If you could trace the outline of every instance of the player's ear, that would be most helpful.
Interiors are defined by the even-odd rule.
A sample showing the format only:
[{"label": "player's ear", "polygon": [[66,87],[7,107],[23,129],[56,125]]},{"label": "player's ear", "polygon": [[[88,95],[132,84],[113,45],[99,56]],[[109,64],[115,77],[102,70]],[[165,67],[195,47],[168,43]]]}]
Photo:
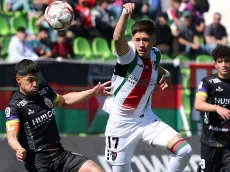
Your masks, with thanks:
[{"label": "player's ear", "polygon": [[214,62],[214,65],[217,70],[217,64],[218,63]]},{"label": "player's ear", "polygon": [[16,76],[16,80],[19,85],[21,82],[21,77],[17,75]]}]

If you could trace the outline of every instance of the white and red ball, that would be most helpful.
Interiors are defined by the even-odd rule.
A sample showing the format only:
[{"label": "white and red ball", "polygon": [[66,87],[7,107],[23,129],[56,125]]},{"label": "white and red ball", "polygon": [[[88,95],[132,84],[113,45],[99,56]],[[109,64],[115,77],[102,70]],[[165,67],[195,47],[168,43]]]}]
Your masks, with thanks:
[{"label": "white and red ball", "polygon": [[56,30],[62,30],[67,29],[70,25],[74,18],[74,13],[72,8],[67,2],[59,1],[54,1],[53,3],[49,4],[45,11],[45,19],[51,28],[55,29]]}]

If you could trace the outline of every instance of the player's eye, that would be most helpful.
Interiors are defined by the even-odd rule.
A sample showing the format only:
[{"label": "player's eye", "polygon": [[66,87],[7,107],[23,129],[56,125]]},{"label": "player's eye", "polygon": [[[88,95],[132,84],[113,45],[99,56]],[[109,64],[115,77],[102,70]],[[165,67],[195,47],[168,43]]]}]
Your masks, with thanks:
[{"label": "player's eye", "polygon": [[147,38],[145,38],[141,41],[147,42],[151,41]]},{"label": "player's eye", "polygon": [[227,63],[229,63],[229,59],[227,59],[223,60]]},{"label": "player's eye", "polygon": [[222,63],[224,61],[222,59],[218,59],[217,61],[218,63]]}]

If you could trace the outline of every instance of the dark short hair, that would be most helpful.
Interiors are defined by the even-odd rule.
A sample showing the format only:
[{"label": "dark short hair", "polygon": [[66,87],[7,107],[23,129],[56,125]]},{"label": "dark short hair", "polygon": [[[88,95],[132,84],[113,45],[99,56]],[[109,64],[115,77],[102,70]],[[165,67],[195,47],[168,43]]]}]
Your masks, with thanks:
[{"label": "dark short hair", "polygon": [[98,4],[101,5],[101,4],[107,2],[105,3],[110,3],[110,0],[98,0]]},{"label": "dark short hair", "polygon": [[218,45],[211,53],[212,58],[213,56],[214,61],[215,61],[219,58],[224,58],[222,57],[229,58],[230,58],[230,47],[227,45]]},{"label": "dark short hair", "polygon": [[23,27],[18,27],[17,30],[17,32],[21,32],[25,33],[26,29]]},{"label": "dark short hair", "polygon": [[25,76],[29,74],[35,74],[39,73],[39,70],[36,64],[31,60],[27,59],[24,59],[22,60],[16,64],[15,69],[16,75]]},{"label": "dark short hair", "polygon": [[137,32],[145,32],[150,35],[156,34],[155,33],[155,23],[151,20],[142,20],[138,21],[133,25],[131,31],[132,29],[132,33],[133,37]]},{"label": "dark short hair", "polygon": [[182,0],[174,0],[174,2],[181,4],[182,2]]},{"label": "dark short hair", "polygon": [[49,32],[48,28],[42,27],[43,26],[39,27],[39,32],[44,32],[48,33]]},{"label": "dark short hair", "polygon": [[217,12],[215,12],[214,15],[219,15],[219,17],[222,17],[221,13]]},{"label": "dark short hair", "polygon": [[159,16],[163,17],[167,22],[169,19],[168,14],[165,12],[164,12]]},{"label": "dark short hair", "polygon": [[66,37],[66,32],[64,31],[59,31],[58,34],[59,37]]}]

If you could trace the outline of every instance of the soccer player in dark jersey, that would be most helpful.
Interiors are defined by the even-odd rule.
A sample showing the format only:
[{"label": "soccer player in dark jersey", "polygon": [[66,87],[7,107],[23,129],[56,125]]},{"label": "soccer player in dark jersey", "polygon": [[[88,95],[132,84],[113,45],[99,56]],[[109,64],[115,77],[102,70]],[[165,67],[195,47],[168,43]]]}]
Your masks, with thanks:
[{"label": "soccer player in dark jersey", "polygon": [[112,89],[108,85],[112,82],[108,81],[103,84],[100,83],[93,88],[85,91],[77,92],[73,92],[63,95],[57,94],[52,88],[47,85],[42,85],[38,84],[38,77],[39,69],[33,61],[25,59],[16,64],[15,68],[16,72],[16,78],[19,88],[10,101],[5,110],[6,120],[6,129],[8,142],[12,149],[15,150],[17,159],[24,162],[26,169],[30,172],[87,172],[104,172],[96,163],[82,155],[65,150],[60,143],[60,138],[55,118],[54,106],[65,106],[80,102],[92,96],[98,96],[102,95],[106,96],[111,94],[108,90]]},{"label": "soccer player in dark jersey", "polygon": [[220,172],[222,169],[222,172],[230,172],[230,108],[230,47],[225,45],[220,45],[212,51],[211,55],[213,56],[214,60],[215,68],[217,69],[217,73],[207,77],[204,77],[200,83],[196,94],[195,105],[196,110],[200,111],[204,113],[203,129],[201,139],[201,160],[198,169],[199,172]]}]

